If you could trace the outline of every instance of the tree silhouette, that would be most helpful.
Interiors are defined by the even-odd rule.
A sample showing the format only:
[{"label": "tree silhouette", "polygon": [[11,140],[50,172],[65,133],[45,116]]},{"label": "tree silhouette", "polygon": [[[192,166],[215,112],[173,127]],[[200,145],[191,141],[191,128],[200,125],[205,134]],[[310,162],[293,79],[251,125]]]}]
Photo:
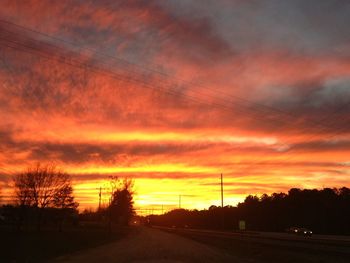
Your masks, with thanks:
[{"label": "tree silhouette", "polygon": [[117,189],[113,191],[109,208],[110,212],[111,219],[115,222],[122,225],[126,225],[130,222],[131,218],[134,214],[133,201],[133,181],[128,179],[124,179],[120,184],[120,185]]},{"label": "tree silhouette", "polygon": [[64,172],[53,164],[43,165],[39,163],[28,168],[25,172],[18,174],[14,177],[15,193],[16,201],[23,209],[27,207],[34,207],[37,211],[37,227],[40,231],[43,210],[48,207],[64,209],[70,208],[75,209],[78,204],[74,202],[73,189],[72,190],[70,175]]},{"label": "tree silhouette", "polygon": [[65,209],[74,208],[74,209],[78,207],[78,203],[76,202],[75,202],[73,194],[73,189],[71,185],[69,184],[67,184],[56,192],[53,199],[53,204],[55,208]]}]

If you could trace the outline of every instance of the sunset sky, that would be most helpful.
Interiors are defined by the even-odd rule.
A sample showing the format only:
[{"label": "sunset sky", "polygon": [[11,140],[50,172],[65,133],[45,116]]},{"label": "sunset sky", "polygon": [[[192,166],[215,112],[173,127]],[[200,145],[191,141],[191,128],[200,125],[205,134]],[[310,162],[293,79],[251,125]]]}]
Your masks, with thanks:
[{"label": "sunset sky", "polygon": [[225,205],[235,205],[247,195],[287,191],[292,187],[313,188],[350,186],[350,2],[339,0],[318,1],[242,0],[149,0],[53,1],[31,0],[25,1],[1,0],[0,6],[0,184],[3,199],[9,198],[13,175],[31,164],[53,162],[72,175],[76,197],[81,209],[98,207],[98,187],[106,187],[109,175],[135,178],[135,207],[149,211],[168,210],[177,207],[180,194],[183,208],[207,208],[211,205],[220,205],[220,172],[224,175]]}]

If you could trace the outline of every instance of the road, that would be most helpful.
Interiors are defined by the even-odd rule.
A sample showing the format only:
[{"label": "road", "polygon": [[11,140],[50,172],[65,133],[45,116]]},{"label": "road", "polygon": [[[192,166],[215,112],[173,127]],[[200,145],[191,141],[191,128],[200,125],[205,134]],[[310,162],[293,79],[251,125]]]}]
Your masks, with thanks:
[{"label": "road", "polygon": [[64,256],[49,261],[49,262],[60,263],[80,262],[89,263],[136,262],[220,262],[242,262],[236,257],[219,248],[213,247],[176,235],[172,234],[156,229],[142,227],[138,227],[131,230],[130,234],[122,240],[95,248]]},{"label": "road", "polygon": [[224,249],[229,253],[239,258],[243,261],[252,262],[349,262],[350,254],[350,238],[338,236],[318,236],[308,237],[279,233],[252,232],[240,233],[192,229],[170,228],[160,228],[164,231],[177,234],[210,245]]},{"label": "road", "polygon": [[281,233],[264,233],[252,232],[243,234],[238,233],[189,229],[157,228],[136,227],[131,230],[129,235],[119,241],[95,248],[64,256],[50,261],[56,263],[84,262],[88,263],[133,262],[208,262],[272,263],[276,262],[292,263],[296,262],[301,263],[317,263],[324,262],[341,263],[349,262],[350,254],[350,239],[343,237],[326,237],[316,236],[311,238],[289,235]]},{"label": "road", "polygon": [[321,235],[306,236],[277,232],[259,232],[253,231],[241,232],[206,230],[201,229],[179,228],[175,228],[161,227],[153,226],[155,228],[163,230],[174,233],[189,233],[208,236],[215,237],[220,237],[233,238],[237,239],[262,242],[272,242],[276,241],[280,243],[291,243],[297,246],[301,244],[309,246],[316,245],[324,245],[330,248],[335,247],[339,250],[339,248],[343,247],[347,249],[346,250],[350,249],[350,236],[343,236]]}]

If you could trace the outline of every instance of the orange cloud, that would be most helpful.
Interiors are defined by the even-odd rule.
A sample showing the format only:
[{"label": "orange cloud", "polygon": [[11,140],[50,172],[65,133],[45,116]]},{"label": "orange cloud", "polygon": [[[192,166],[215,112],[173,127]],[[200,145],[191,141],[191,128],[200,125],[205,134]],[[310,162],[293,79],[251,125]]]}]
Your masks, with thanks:
[{"label": "orange cloud", "polygon": [[[2,188],[9,188],[12,174],[35,162],[56,162],[74,177],[76,195],[82,207],[96,207],[98,196],[96,190],[111,174],[136,178],[136,204],[139,209],[177,208],[178,195],[183,195],[183,206],[189,208],[203,208],[219,202],[218,175],[225,174],[225,197],[227,204],[235,204],[247,195],[285,191],[291,187],[348,186],[349,164],[349,104],[350,62],[346,53],[348,49],[341,41],[335,46],[339,52],[330,52],[322,46],[312,53],[306,45],[302,51],[276,37],[274,46],[259,33],[259,25],[236,24],[233,17],[228,17],[220,4],[213,4],[214,11],[221,12],[224,23],[206,9],[192,16],[158,1],[130,1],[108,5],[103,1],[97,3],[90,1],[76,2],[62,1],[53,3],[32,0],[24,3],[2,1],[0,11],[0,45],[3,51],[0,57],[0,180]],[[280,36],[279,27],[272,32],[266,27],[264,33]],[[307,36],[296,24],[293,33]],[[225,31],[225,25],[231,25],[230,31]],[[327,48],[328,42],[324,39],[322,43]],[[306,44],[301,39],[297,46]]]}]

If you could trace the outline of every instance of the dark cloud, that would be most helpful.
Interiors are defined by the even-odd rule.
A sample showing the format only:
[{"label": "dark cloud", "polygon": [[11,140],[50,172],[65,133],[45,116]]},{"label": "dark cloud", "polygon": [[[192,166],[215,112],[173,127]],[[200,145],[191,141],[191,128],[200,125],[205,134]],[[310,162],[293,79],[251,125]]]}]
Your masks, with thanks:
[{"label": "dark cloud", "polygon": [[[107,53],[117,55],[110,47],[123,47],[123,54],[118,55],[132,61],[137,61],[142,64],[149,62],[148,58],[153,56],[155,51],[168,50],[168,56],[172,52],[185,57],[199,60],[203,63],[217,59],[224,59],[233,52],[225,40],[216,33],[209,20],[204,17],[191,18],[177,15],[171,12],[155,1],[147,1],[139,0],[112,2],[108,1],[85,1],[63,2],[38,5],[37,1],[33,0],[27,3],[18,6],[12,3],[5,3],[6,11],[3,16],[14,22],[23,23],[25,19],[30,19],[35,28],[39,28],[45,32],[52,32],[64,39],[71,39],[83,46],[95,46],[107,48]],[[47,14],[38,17],[31,17],[33,11]],[[17,12],[21,10],[21,17],[8,15]],[[54,15],[54,20],[48,19]],[[47,23],[42,23],[43,19]]]},{"label": "dark cloud", "polygon": [[263,50],[288,50],[293,53],[316,54],[314,55],[329,54],[341,56],[350,56],[350,50],[348,49],[349,33],[347,25],[350,23],[350,3],[340,0],[320,1],[316,0],[306,1],[302,0],[288,1],[271,0],[262,2],[258,0],[249,0],[247,1],[231,1],[230,4],[222,4],[212,5],[212,10],[207,10],[202,7],[202,3],[197,3],[191,0],[193,10],[199,10],[213,16],[219,12],[220,18],[212,17],[221,33],[232,45],[242,50],[248,50],[253,48]]},{"label": "dark cloud", "polygon": [[[279,90],[278,95],[267,98],[262,104],[268,105],[272,108],[280,110],[286,117],[281,128],[284,132],[293,131],[301,133],[312,133],[336,135],[347,134],[350,127],[347,124],[349,123],[350,101],[350,80],[347,75],[346,77],[331,78],[324,80],[311,83],[297,83],[293,86],[281,87],[270,87],[270,92],[273,93],[273,90]],[[268,129],[273,129],[276,122],[261,123]],[[281,118],[281,114],[270,115],[268,117],[275,117],[277,122]]]},{"label": "dark cloud", "polygon": [[150,179],[154,180],[167,179],[176,179],[180,180],[187,179],[196,179],[198,180],[208,178],[212,178],[216,176],[209,173],[194,173],[172,172],[164,172],[160,173],[152,172],[144,172],[134,173],[126,172],[120,173],[91,173],[71,174],[75,182],[89,181],[94,180],[104,180],[109,178],[109,176],[117,176],[121,178],[132,178],[136,180],[139,179]]},{"label": "dark cloud", "polygon": [[[271,89],[278,89],[282,90],[278,97],[274,98],[270,101],[271,105],[277,108],[281,108],[285,110],[294,111],[298,110],[303,111],[311,110],[320,112],[326,110],[330,112],[343,104],[344,107],[350,103],[350,76],[344,76],[342,77],[328,78],[324,80],[316,81],[312,83],[295,83],[295,85],[287,87],[271,87]],[[349,110],[346,107],[344,111]],[[276,98],[276,101],[272,100]]]},{"label": "dark cloud", "polygon": [[[249,166],[267,166],[271,167],[284,166],[313,166],[320,167],[335,166],[340,167],[345,165],[332,163],[314,162],[275,162],[271,161],[267,162],[256,162],[260,157],[267,154],[273,157],[286,154],[278,149],[282,146],[276,145],[249,145],[237,143],[201,141],[195,142],[168,142],[164,141],[156,142],[148,142],[128,141],[124,143],[119,142],[111,143],[57,143],[46,141],[32,141],[14,140],[11,131],[1,131],[0,149],[9,159],[16,154],[27,152],[27,160],[38,161],[56,161],[74,164],[102,163],[123,166],[129,166],[138,161],[142,161],[152,158],[168,159],[183,162],[191,155],[194,160],[198,154],[205,156],[210,159],[205,161],[205,165],[213,167],[222,166],[234,168],[237,165],[242,167]],[[320,141],[315,140],[307,142],[307,141],[289,145],[286,149],[287,156],[292,153],[303,152],[311,153],[314,152],[336,152],[347,151],[350,146],[350,142],[345,140],[338,140]],[[213,153],[223,154],[224,153],[233,156],[255,156],[251,162],[227,163],[210,158]]]},{"label": "dark cloud", "polygon": [[296,151],[318,152],[323,152],[328,151],[332,152],[339,151],[348,151],[350,148],[350,141],[346,140],[329,140],[327,141],[319,141],[303,142],[292,146],[292,149]]},{"label": "dark cloud", "polygon": [[25,141],[13,139],[13,134],[9,131],[0,131],[0,150],[10,158],[13,154],[24,152],[29,152],[28,159],[35,161],[58,161],[66,163],[73,163],[77,164],[93,162],[101,162],[127,166],[127,162],[134,161],[124,157],[127,156],[138,158],[147,158],[153,156],[176,156],[181,154],[202,151],[214,146],[212,144],[200,143],[198,144],[157,142],[154,143],[142,142],[110,143],[57,143],[45,141]]},{"label": "dark cloud", "polygon": [[[267,193],[287,191],[290,187],[286,184],[267,183],[263,183],[249,182],[248,183],[242,182],[226,182],[225,185],[225,191],[226,195],[248,194],[257,193]],[[219,183],[214,183],[207,182],[203,183],[200,183],[201,186],[213,187],[217,187],[219,190]]]}]

